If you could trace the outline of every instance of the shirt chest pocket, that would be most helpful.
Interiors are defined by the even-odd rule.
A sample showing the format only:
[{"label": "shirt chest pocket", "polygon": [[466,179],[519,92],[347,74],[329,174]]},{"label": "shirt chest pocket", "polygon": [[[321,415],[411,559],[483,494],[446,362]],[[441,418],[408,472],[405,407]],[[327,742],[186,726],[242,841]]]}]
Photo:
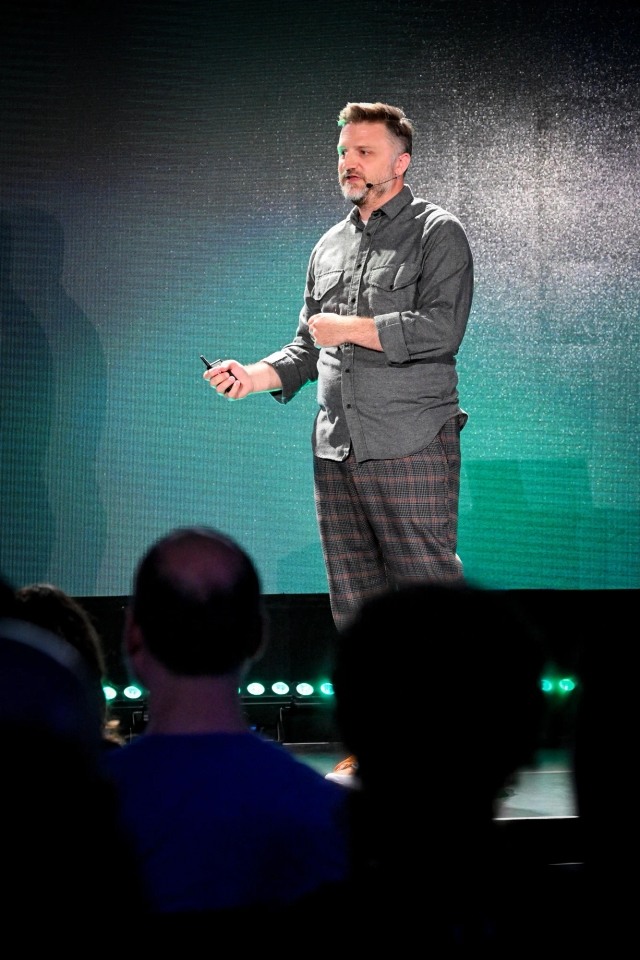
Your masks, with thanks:
[{"label": "shirt chest pocket", "polygon": [[370,291],[371,305],[374,315],[387,312],[410,310],[415,308],[417,301],[417,290],[422,268],[421,261],[407,261],[400,264],[392,264],[372,268],[367,279],[368,286]]},{"label": "shirt chest pocket", "polygon": [[314,279],[312,294],[313,298],[320,306],[321,312],[335,312],[342,287],[341,281],[343,273],[343,270],[331,270],[318,275]]}]

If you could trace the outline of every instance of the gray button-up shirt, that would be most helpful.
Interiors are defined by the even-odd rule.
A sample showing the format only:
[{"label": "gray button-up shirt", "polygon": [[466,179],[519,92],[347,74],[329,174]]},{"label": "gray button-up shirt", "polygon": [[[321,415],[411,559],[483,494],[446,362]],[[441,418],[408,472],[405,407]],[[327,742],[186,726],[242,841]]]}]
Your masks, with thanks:
[{"label": "gray button-up shirt", "polygon": [[[431,442],[448,419],[458,414],[466,422],[458,403],[455,357],[464,334],[472,300],[473,278],[472,256],[464,230],[457,219],[438,206],[415,197],[407,186],[373,214],[365,225],[356,209],[321,238],[310,257],[304,300],[294,341],[264,359],[277,370],[283,388],[273,396],[286,404],[307,382],[318,380],[318,410],[313,433],[313,447],[316,457],[339,461],[347,458],[352,444],[357,461],[398,458],[417,452]],[[319,312],[373,317],[383,352],[348,343],[318,350],[310,337],[308,319]]]}]

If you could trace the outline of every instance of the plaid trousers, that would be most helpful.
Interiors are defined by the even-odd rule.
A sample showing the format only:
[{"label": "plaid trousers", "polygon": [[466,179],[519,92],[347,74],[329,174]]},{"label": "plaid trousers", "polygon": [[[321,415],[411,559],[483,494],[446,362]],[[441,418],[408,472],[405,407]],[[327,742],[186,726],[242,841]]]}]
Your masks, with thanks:
[{"label": "plaid trousers", "polygon": [[462,567],[456,553],[460,463],[459,422],[455,416],[446,422],[434,440],[418,453],[403,458],[357,462],[352,450],[346,460],[339,462],[314,458],[315,495],[317,515],[327,573],[333,617],[339,630],[350,621],[364,601],[394,586],[424,581],[457,582],[462,581]]}]

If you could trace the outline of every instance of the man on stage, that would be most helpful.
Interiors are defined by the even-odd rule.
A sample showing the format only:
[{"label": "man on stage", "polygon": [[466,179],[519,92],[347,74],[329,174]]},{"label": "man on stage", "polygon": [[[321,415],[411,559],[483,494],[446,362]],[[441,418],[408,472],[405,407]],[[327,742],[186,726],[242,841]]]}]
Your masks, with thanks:
[{"label": "man on stage", "polygon": [[350,215],[323,235],[311,254],[303,305],[294,341],[259,362],[246,366],[230,359],[203,374],[220,395],[234,401],[258,392],[269,392],[285,404],[308,382],[318,380],[318,410],[313,437],[316,506],[335,623],[343,628],[365,600],[395,585],[419,581],[460,582],[463,573],[456,552],[460,457],[459,432],[467,418],[458,403],[455,358],[465,331],[472,298],[473,278],[472,256],[459,220],[436,205],[415,197],[403,180],[411,159],[413,127],[401,109],[380,103],[349,103],[339,115],[338,174],[343,196],[354,205]]}]

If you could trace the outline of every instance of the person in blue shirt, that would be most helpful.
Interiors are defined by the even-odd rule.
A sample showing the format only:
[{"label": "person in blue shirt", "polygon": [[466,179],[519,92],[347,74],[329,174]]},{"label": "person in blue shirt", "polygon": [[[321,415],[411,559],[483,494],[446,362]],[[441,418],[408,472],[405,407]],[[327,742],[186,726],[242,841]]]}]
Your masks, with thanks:
[{"label": "person in blue shirt", "polygon": [[121,819],[134,845],[153,912],[165,913],[219,910],[245,906],[288,904],[328,883],[342,881],[348,873],[345,790],[327,781],[280,748],[249,731],[237,692],[244,670],[262,647],[263,633],[259,580],[251,561],[234,542],[212,530],[195,528],[176,531],[154,545],[140,563],[125,632],[125,646],[135,676],[149,691],[149,724],[143,736],[104,759],[119,792]]}]

